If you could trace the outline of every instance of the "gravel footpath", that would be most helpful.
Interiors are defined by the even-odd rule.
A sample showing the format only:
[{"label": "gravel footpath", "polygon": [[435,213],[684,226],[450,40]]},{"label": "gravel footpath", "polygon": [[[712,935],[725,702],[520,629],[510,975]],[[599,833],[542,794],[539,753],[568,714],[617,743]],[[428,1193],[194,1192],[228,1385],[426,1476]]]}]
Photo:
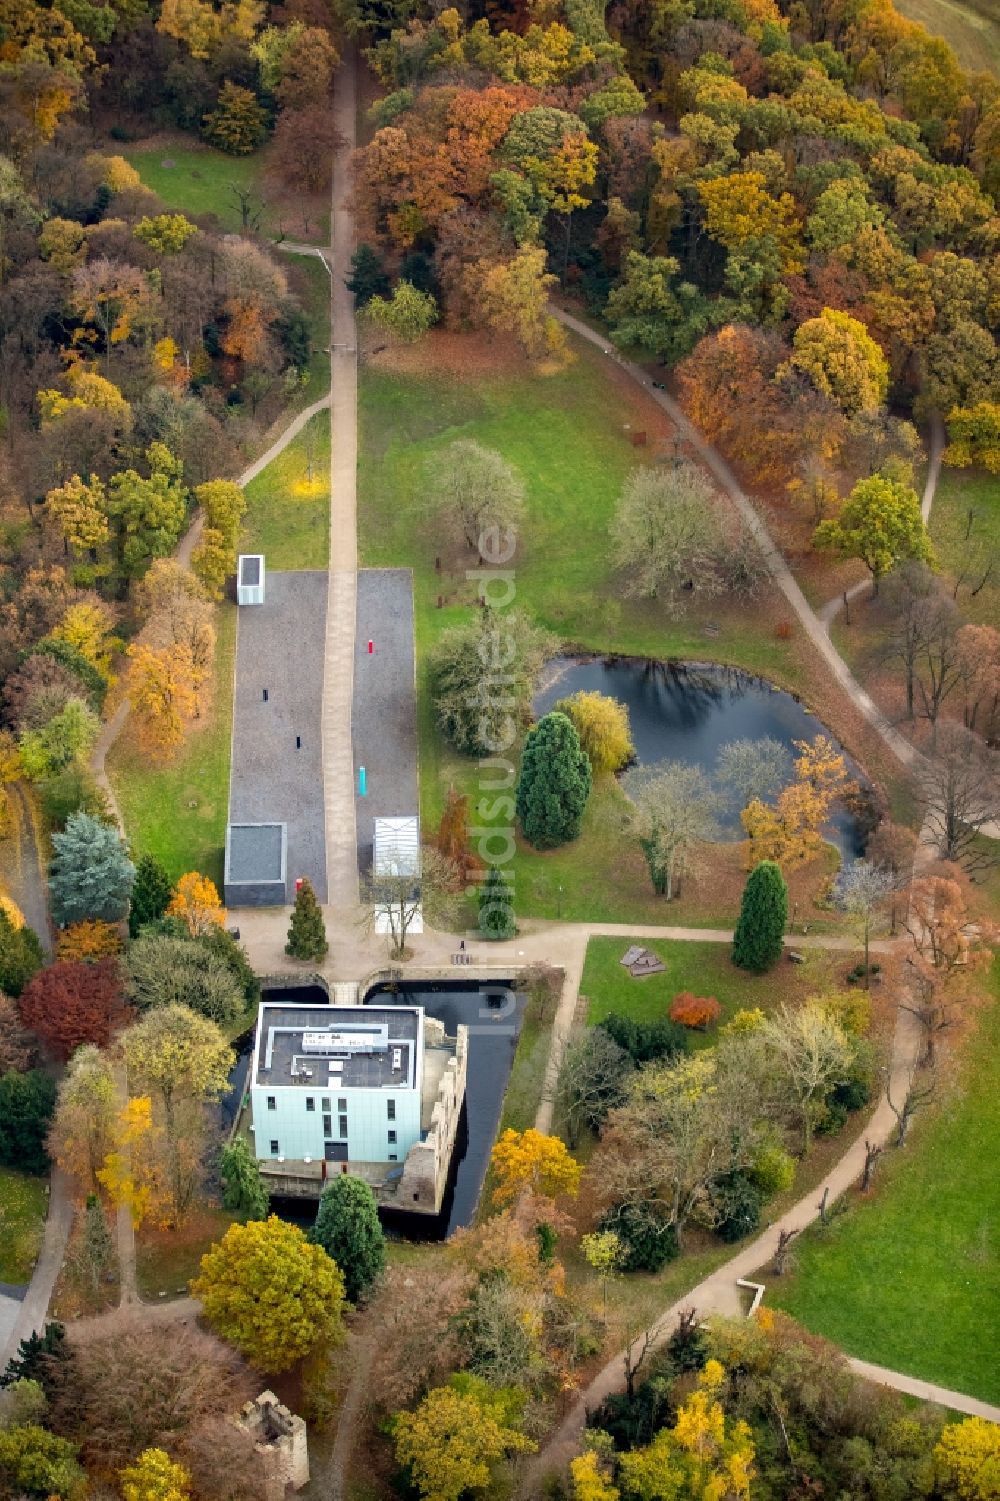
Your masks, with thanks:
[{"label": "gravel footpath", "polygon": [[287,824],[286,900],[293,901],[295,877],[308,876],[321,903],[327,896],[321,720],[328,576],[325,571],[267,572],[265,605],[239,608],[229,822],[283,822]]},{"label": "gravel footpath", "polygon": [[[412,574],[409,569],[360,570],[357,577],[357,617],[353,705],[353,738],[355,773],[363,766],[367,776],[367,795],[361,798],[355,786],[359,867],[364,873],[371,869],[374,817],[413,815],[419,813],[418,786],[413,599]],[[369,656],[368,641],[373,640],[374,652]]]}]

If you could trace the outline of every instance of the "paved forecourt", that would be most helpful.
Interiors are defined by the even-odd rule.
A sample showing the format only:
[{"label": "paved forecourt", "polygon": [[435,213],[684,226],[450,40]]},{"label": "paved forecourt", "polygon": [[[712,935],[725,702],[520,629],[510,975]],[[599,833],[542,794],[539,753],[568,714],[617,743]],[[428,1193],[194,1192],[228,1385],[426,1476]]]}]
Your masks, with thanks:
[{"label": "paved forecourt", "polygon": [[328,581],[327,571],[276,572],[266,574],[265,604],[239,607],[234,703],[229,823],[284,823],[287,828],[286,901],[293,902],[295,877],[308,877],[321,902],[326,900],[327,884],[321,724]]},{"label": "paved forecourt", "polygon": [[[418,815],[417,737],[413,593],[412,574],[409,569],[365,569],[358,571],[353,700],[353,736],[358,863],[362,872],[371,868],[375,817]],[[365,768],[366,793],[359,794],[359,773]]]}]

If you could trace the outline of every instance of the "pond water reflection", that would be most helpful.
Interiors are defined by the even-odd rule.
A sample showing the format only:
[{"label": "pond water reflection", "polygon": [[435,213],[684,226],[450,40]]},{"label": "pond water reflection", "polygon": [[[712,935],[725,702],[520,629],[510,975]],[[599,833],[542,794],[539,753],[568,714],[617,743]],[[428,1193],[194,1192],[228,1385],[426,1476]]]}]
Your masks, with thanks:
[{"label": "pond water reflection", "polygon": [[[559,699],[580,691],[599,692],[624,703],[629,711],[632,735],[640,765],[672,759],[698,765],[711,776],[721,747],[734,740],[770,737],[791,750],[795,740],[811,740],[819,733],[829,733],[818,719],[792,695],[743,670],[711,664],[678,663],[636,658],[560,655],[546,663],[534,701],[536,715],[547,713]],[[827,827],[827,836],[848,859],[863,852],[857,820],[847,808],[837,808]],[[740,839],[739,807],[731,806],[721,821],[725,833]],[[851,764],[852,775],[859,776],[858,769]]]}]

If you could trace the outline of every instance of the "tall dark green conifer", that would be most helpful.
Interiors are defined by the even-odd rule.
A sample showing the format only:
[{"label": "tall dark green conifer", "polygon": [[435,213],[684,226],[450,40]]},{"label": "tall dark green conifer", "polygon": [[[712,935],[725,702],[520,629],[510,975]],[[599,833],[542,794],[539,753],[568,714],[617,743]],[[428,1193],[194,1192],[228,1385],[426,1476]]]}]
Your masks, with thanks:
[{"label": "tall dark green conifer", "polygon": [[322,912],[311,883],[308,879],[303,879],[296,896],[285,948],[286,953],[293,957],[304,960],[319,961],[329,952]]},{"label": "tall dark green conifer", "polygon": [[166,870],[158,859],[149,853],[139,859],[130,898],[129,919],[129,935],[134,939],[143,925],[154,922],[163,916],[172,897],[172,885]]},{"label": "tall dark green conifer", "polygon": [[779,866],[774,861],[762,861],[752,869],[745,885],[739,919],[735,930],[732,957],[736,965],[756,973],[763,973],[772,967],[781,955],[787,916],[787,887]]},{"label": "tall dark green conifer", "polygon": [[508,939],[515,934],[515,920],[513,906],[513,896],[511,883],[497,865],[491,865],[487,877],[480,889],[478,901],[480,932],[487,938],[494,940]]},{"label": "tall dark green conifer", "polygon": [[565,714],[552,712],[541,719],[528,734],[523,752],[517,790],[517,812],[525,838],[538,849],[552,848],[577,838],[591,787],[592,773],[589,759],[583,750],[575,726]]}]

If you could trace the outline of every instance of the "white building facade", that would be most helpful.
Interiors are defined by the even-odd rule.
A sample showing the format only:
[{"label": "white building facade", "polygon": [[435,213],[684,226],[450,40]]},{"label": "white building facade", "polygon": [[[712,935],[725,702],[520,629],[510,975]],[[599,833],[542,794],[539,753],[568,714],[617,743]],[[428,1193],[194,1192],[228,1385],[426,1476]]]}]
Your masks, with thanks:
[{"label": "white building facade", "polygon": [[410,1147],[421,1140],[421,1106],[424,1065],[424,1013],[419,1007],[330,1007],[267,1002],[260,1006],[249,1082],[256,1156],[259,1160],[382,1164],[403,1163]]}]

